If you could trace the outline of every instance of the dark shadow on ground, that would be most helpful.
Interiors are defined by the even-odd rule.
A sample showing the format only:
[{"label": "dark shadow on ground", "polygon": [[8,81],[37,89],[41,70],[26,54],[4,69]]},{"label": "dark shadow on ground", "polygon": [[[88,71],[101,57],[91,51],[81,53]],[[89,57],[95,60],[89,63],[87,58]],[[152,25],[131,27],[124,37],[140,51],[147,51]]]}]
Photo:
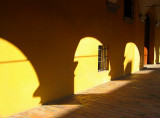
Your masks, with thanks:
[{"label": "dark shadow on ground", "polygon": [[[130,76],[125,77],[122,81],[129,81],[131,82],[109,93],[105,93],[105,91],[101,93],[97,94],[94,94],[94,90],[95,92],[99,89],[93,89],[93,93],[79,94],[70,97],[64,98],[63,100],[55,101],[57,102],[47,103],[50,105],[82,105],[82,107],[78,109],[72,111],[67,114],[66,114],[61,117],[71,117],[75,115],[75,114],[84,117],[140,117],[138,118],[145,117],[160,117],[160,111],[159,113],[160,105],[160,100],[159,102],[160,96],[159,92],[160,90],[160,69],[158,68],[149,68],[145,70],[142,71],[145,73],[138,74],[134,74]],[[102,85],[101,84],[102,88],[100,87],[99,90],[106,87],[107,89],[107,83],[106,86]]]}]

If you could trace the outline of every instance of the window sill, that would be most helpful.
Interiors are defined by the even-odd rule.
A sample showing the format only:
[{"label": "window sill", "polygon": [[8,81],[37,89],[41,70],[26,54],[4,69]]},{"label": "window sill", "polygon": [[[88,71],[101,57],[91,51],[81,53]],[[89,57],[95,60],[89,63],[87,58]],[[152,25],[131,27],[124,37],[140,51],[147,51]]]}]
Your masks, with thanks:
[{"label": "window sill", "polygon": [[124,15],[123,19],[124,21],[131,24],[134,23],[134,18],[129,17],[125,17]]},{"label": "window sill", "polygon": [[100,70],[102,71],[98,71],[98,73],[106,72],[110,70]]}]

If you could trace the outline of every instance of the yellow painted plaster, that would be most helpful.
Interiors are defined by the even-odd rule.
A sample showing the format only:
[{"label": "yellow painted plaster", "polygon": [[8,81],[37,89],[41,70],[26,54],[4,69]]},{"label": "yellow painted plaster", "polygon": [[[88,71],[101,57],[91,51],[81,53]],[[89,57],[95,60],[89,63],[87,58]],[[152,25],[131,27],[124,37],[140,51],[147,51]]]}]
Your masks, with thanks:
[{"label": "yellow painted plaster", "polygon": [[[126,74],[135,73],[133,72],[139,71],[140,65],[140,56],[139,51],[137,47],[134,43],[130,42],[126,44],[124,56],[125,58],[124,63],[124,72],[125,72],[126,69],[128,69],[132,72],[128,72],[124,74]],[[128,68],[127,67],[129,63],[131,64],[129,68]]]},{"label": "yellow painted plaster", "polygon": [[34,99],[33,94],[37,88],[38,88],[39,84],[38,78],[34,69],[32,65],[29,60],[27,60],[26,56],[15,46],[9,42],[3,39],[0,39],[0,55],[1,53],[0,60],[0,115],[4,117],[30,108],[35,106],[39,105],[40,99],[39,97],[35,98]]},{"label": "yellow painted plaster", "polygon": [[77,66],[74,72],[75,77],[74,78],[74,92],[76,93],[93,87],[106,82],[110,80],[110,76],[108,75],[109,71],[110,70],[98,72],[98,46],[103,44],[96,39],[91,37],[87,37],[82,39],[81,39],[77,48],[75,55],[74,61],[79,63],[77,65]]}]

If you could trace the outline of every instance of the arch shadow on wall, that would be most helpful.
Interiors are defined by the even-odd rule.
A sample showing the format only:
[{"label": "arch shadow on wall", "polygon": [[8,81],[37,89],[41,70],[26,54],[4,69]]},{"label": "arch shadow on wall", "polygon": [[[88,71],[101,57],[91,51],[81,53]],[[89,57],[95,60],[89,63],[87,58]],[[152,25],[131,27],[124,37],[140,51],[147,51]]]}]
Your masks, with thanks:
[{"label": "arch shadow on wall", "polygon": [[16,47],[16,46],[4,39],[0,38],[0,85],[0,112],[1,116],[8,116],[15,113],[20,112],[24,110],[28,109],[35,106],[40,105],[40,102],[41,98],[39,97],[33,97],[34,92],[35,92],[39,85],[39,82],[38,77],[35,70],[31,63],[21,50]]},{"label": "arch shadow on wall", "polygon": [[124,63],[124,75],[132,74],[133,73],[139,71],[140,67],[140,56],[139,51],[137,47],[134,43],[130,42],[129,41],[126,45],[124,55],[125,58]]},{"label": "arch shadow on wall", "polygon": [[111,70],[107,70],[99,72],[98,71],[98,47],[99,45],[103,45],[98,39],[91,37],[86,37],[81,39],[77,47],[74,58],[74,62],[78,62],[76,69],[75,67],[74,76],[75,74],[74,81],[74,93],[80,92],[96,86],[111,80],[110,79],[109,72]]},{"label": "arch shadow on wall", "polygon": [[[74,81],[74,93],[79,93],[77,92],[83,91],[96,86],[107,82],[111,80],[112,74],[110,74],[111,69],[112,65],[111,66],[109,62],[109,70],[98,72],[98,46],[103,44],[100,41],[95,38],[91,37],[86,37],[82,39],[81,39],[76,50],[74,58],[74,62],[78,62],[76,69],[75,67],[74,76],[75,74]],[[135,73],[133,72],[139,71],[140,67],[140,56],[139,51],[137,47],[134,43],[130,42],[128,42],[125,47],[123,53],[124,51],[124,61],[123,63],[118,65],[123,65],[123,68],[124,76],[130,74]],[[111,71],[114,73],[114,70]],[[108,60],[111,61],[113,60]]]}]

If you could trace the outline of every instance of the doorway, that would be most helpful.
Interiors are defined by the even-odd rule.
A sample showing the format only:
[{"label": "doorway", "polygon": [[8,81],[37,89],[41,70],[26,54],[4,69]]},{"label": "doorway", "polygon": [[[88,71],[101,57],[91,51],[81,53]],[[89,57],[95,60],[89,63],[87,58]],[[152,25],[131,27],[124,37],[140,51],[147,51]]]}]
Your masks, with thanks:
[{"label": "doorway", "polygon": [[145,25],[145,35],[144,48],[144,65],[149,64],[149,54],[150,56],[149,52],[150,46],[149,47],[150,39],[150,20],[148,16],[146,16]]}]

